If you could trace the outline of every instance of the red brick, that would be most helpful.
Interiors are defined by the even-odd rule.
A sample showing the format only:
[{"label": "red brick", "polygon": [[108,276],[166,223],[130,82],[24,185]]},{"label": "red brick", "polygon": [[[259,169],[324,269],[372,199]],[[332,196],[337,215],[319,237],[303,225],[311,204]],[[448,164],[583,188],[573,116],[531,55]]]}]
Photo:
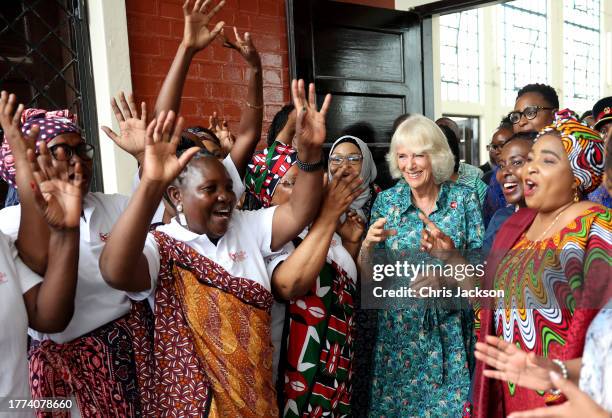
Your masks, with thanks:
[{"label": "red brick", "polygon": [[174,3],[170,3],[165,0],[160,3],[160,16],[176,19],[182,19],[184,18],[183,14],[182,5]]},{"label": "red brick", "polygon": [[150,65],[149,70],[151,75],[156,75],[165,77],[170,68],[172,60],[168,58],[152,58],[150,61]]},{"label": "red brick", "polygon": [[222,108],[223,108],[222,112],[224,117],[230,120],[239,120],[242,112],[242,108],[240,102],[224,102]]},{"label": "red brick", "polygon": [[252,31],[257,32],[277,34],[279,31],[279,22],[277,18],[273,18],[264,16],[253,16],[249,19],[251,20],[251,25]]},{"label": "red brick", "polygon": [[269,70],[267,69],[263,71],[263,81],[264,85],[280,85],[282,81],[281,74],[281,72],[277,70]]},{"label": "red brick", "polygon": [[[251,26],[250,15],[239,11],[236,16],[235,23],[235,25],[240,29],[238,30],[247,31],[251,29]],[[229,31],[228,34],[229,36]]]},{"label": "red brick", "polygon": [[223,66],[222,70],[223,76],[223,81],[238,82],[243,81],[243,72],[241,67],[231,66]]},{"label": "red brick", "polygon": [[260,53],[261,60],[262,62],[262,66],[267,67],[267,66],[274,67],[280,67],[282,64],[282,59],[280,55],[272,53]]},{"label": "red brick", "polygon": [[143,54],[156,55],[160,55],[160,40],[154,37],[150,38],[140,36],[132,35],[128,40],[129,42],[130,50],[136,52]]},{"label": "red brick", "polygon": [[222,109],[218,101],[202,100],[198,100],[198,113],[201,118],[201,124],[207,127],[209,126],[209,117],[215,112],[221,113]]},{"label": "red brick", "polygon": [[178,47],[180,43],[176,40],[172,39],[161,39],[159,41],[161,45],[161,55],[172,60],[176,54]]},{"label": "red brick", "polygon": [[284,5],[282,1],[281,2],[274,0],[259,0],[259,10],[260,14],[264,15],[277,16],[283,16],[284,9]]},{"label": "red brick", "polygon": [[248,87],[244,85],[232,85],[230,89],[231,95],[230,93],[230,98],[234,99],[235,100],[246,100],[248,93]]},{"label": "red brick", "polygon": [[132,77],[133,87],[134,93],[137,95],[147,95],[156,96],[158,93],[161,86],[162,81],[162,77],[155,77],[149,76],[140,75]]},{"label": "red brick", "polygon": [[153,15],[158,15],[158,0],[126,0],[126,10],[129,11],[148,14]]},{"label": "red brick", "polygon": [[183,92],[183,98],[199,98],[203,95],[205,88],[205,83],[201,81],[195,80],[187,80],[184,87]]},{"label": "red brick", "polygon": [[213,60],[218,62],[227,63],[231,62],[233,60],[232,55],[237,53],[230,49],[218,44],[215,44],[212,49]]},{"label": "red brick", "polygon": [[172,20],[171,23],[171,36],[176,39],[180,39],[182,40],[184,32],[184,22],[182,21]]},{"label": "red brick", "polygon": [[256,44],[259,51],[264,52],[277,52],[280,48],[280,41],[277,35],[268,35],[258,34],[256,38]]},{"label": "red brick", "polygon": [[150,65],[151,59],[145,56],[141,56],[133,54],[130,57],[130,65],[132,74],[138,75],[143,74],[141,75],[146,75],[150,74]]},{"label": "red brick", "polygon": [[222,77],[222,65],[213,63],[198,63],[198,74],[200,78],[208,80],[220,80]]},{"label": "red brick", "polygon": [[239,0],[238,5],[239,3],[239,11],[242,12],[248,12],[257,13],[259,12],[258,1],[256,0]]},{"label": "red brick", "polygon": [[282,88],[274,87],[268,87],[264,86],[264,102],[267,103],[283,103],[284,101],[283,89]]}]

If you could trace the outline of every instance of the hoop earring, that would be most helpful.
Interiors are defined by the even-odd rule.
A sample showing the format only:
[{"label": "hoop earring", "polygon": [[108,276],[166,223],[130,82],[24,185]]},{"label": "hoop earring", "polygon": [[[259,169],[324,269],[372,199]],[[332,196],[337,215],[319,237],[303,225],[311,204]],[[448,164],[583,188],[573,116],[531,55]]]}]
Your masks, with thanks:
[{"label": "hoop earring", "polygon": [[179,203],[176,207],[177,215],[176,213],[177,220],[180,225],[184,227],[187,227],[187,223],[186,218],[183,212],[183,207],[182,203]]}]

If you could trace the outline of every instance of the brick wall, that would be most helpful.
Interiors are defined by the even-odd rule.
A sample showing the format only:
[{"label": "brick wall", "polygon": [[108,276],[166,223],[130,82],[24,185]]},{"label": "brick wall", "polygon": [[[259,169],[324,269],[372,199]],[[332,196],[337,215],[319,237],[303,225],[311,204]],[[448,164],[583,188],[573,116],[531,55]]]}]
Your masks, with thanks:
[{"label": "brick wall", "polygon": [[[148,108],[153,109],[155,99],[174,56],[183,34],[182,0],[126,0],[126,5],[133,89],[137,100],[146,100]],[[227,0],[224,8],[214,17],[214,22],[224,20],[226,27],[225,34],[233,36],[233,25],[241,32],[250,32],[262,58],[264,89],[264,133],[275,114],[289,98],[288,54],[284,0]],[[200,124],[208,127],[208,117],[214,110],[228,118],[231,127],[237,127],[242,106],[247,94],[247,67],[243,59],[235,51],[222,47],[218,40],[196,56],[191,65],[183,94],[181,113],[187,120],[188,125]]]}]

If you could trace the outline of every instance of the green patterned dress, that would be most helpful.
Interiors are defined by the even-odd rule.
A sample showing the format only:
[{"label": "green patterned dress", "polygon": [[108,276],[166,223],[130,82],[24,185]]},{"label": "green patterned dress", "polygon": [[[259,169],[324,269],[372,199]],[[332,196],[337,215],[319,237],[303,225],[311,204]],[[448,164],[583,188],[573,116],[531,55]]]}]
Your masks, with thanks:
[{"label": "green patterned dress", "polygon": [[[434,305],[419,309],[388,309],[379,311],[377,337],[374,345],[373,376],[370,397],[370,417],[460,417],[468,397],[471,375],[473,369],[474,315],[470,308],[452,310]],[[473,190],[461,184],[442,183],[435,208],[429,217],[441,230],[452,238],[457,249],[477,249],[482,247],[484,231],[479,200]],[[372,210],[371,222],[382,217],[387,218],[386,229],[397,229],[397,235],[388,237],[383,248],[396,252],[418,254],[423,223],[418,217],[418,210],[412,203],[410,188],[402,178],[394,187],[379,194]]]}]

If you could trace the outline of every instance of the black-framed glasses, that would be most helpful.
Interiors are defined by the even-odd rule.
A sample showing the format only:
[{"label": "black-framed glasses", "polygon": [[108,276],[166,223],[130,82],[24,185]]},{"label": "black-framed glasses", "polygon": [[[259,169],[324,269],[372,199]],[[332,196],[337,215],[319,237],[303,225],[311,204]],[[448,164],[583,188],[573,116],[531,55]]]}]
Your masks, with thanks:
[{"label": "black-framed glasses", "polygon": [[331,165],[337,166],[341,165],[346,161],[347,161],[349,165],[357,165],[362,161],[363,157],[363,156],[356,154],[352,155],[334,155],[330,156],[329,161]]},{"label": "black-framed glasses", "polygon": [[82,142],[78,145],[74,147],[67,144],[59,144],[49,147],[49,150],[54,159],[58,161],[69,161],[75,153],[81,160],[88,161],[92,160],[94,156],[94,147],[90,144]]},{"label": "black-framed glasses", "polygon": [[492,151],[490,150],[497,152],[501,152],[501,148],[502,149],[504,144],[499,145],[495,144],[488,144],[486,147],[487,151]]},{"label": "black-framed glasses", "polygon": [[522,111],[513,111],[508,114],[509,120],[514,124],[519,122],[524,115],[527,120],[532,120],[536,117],[539,110],[551,110],[555,109],[551,107],[533,106],[528,106]]}]

